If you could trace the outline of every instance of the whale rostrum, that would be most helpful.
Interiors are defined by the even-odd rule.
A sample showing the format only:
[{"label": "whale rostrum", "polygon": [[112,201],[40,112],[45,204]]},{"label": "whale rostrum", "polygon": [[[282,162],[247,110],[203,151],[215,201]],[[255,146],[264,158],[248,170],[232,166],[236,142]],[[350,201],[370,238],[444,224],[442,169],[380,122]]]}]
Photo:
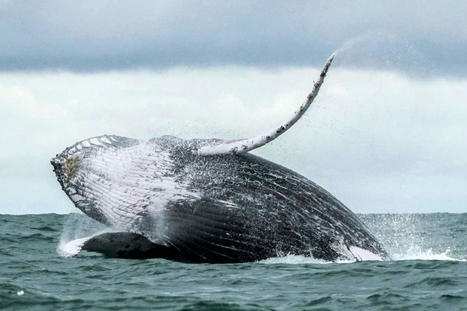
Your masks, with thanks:
[{"label": "whale rostrum", "polygon": [[148,141],[112,135],[105,135],[84,140],[67,148],[50,161],[61,187],[77,208],[90,217],[109,226],[110,231],[90,237],[72,241],[77,254],[81,249],[104,254],[109,257],[140,258],[157,258],[196,263],[226,263],[255,261],[289,254],[310,256],[327,260],[351,259],[360,261],[362,253],[371,254],[373,259],[385,259],[388,255],[380,244],[353,213],[327,191],[295,172],[248,152],[273,140],[290,128],[308,109],[317,95],[334,57],[330,56],[307,99],[294,114],[292,118],[270,132],[250,138],[231,141],[216,139],[194,139],[186,140],[171,136],[156,137]]}]

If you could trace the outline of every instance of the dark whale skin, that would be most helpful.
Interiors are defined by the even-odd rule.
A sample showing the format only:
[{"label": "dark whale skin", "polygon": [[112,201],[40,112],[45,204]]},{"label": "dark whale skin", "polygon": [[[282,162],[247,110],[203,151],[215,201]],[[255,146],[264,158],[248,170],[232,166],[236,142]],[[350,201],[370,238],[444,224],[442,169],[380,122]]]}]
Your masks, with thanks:
[{"label": "dark whale skin", "polygon": [[[83,250],[102,253],[105,257],[116,258],[141,259],[154,258],[170,258],[175,257],[176,254],[172,254],[172,250],[171,248],[153,243],[145,237],[137,233],[123,232],[111,232],[98,235],[85,242],[82,248]],[[179,261],[183,260],[179,257]]]},{"label": "dark whale skin", "polygon": [[[282,166],[251,154],[232,154],[208,156],[198,156],[191,151],[203,141],[184,141],[176,138],[164,136],[147,142],[165,150],[169,153],[171,166],[168,174],[178,183],[183,183],[189,191],[200,193],[199,197],[187,199],[181,198],[167,202],[163,210],[156,213],[143,210],[138,212],[138,217],[126,235],[122,232],[95,237],[85,243],[83,249],[100,252],[109,257],[136,258],[160,258],[193,263],[228,263],[256,261],[276,256],[293,255],[303,255],[326,260],[353,259],[349,248],[354,246],[378,255],[384,260],[388,255],[380,244],[357,217],[331,194],[308,179]],[[115,225],[101,212],[89,208],[89,203],[93,206],[90,198],[85,206],[75,201],[76,206],[92,217],[104,223]],[[104,148],[126,148],[135,144],[131,139],[116,136],[114,144]],[[69,196],[69,187],[56,160],[54,166],[58,179]],[[82,182],[75,182],[71,188],[85,196]],[[93,151],[89,150],[82,158],[93,156]],[[68,153],[57,157],[70,157]],[[84,165],[76,170],[87,169]],[[157,190],[153,195],[158,196]]]}]

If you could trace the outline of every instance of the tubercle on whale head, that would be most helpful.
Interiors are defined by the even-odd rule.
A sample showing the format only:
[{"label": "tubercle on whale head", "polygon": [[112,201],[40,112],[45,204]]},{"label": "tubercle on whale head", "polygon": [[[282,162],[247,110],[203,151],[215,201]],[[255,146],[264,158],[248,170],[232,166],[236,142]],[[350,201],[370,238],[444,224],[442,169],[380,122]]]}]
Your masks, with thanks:
[{"label": "tubercle on whale head", "polygon": [[58,157],[51,159],[51,163],[54,168],[54,172],[55,172],[61,175],[69,181],[70,180],[75,176],[76,171],[76,167],[79,161],[79,157],[75,155],[76,156],[72,156],[62,159],[64,160],[60,160]]},{"label": "tubercle on whale head", "polygon": [[49,161],[53,167],[53,171],[62,189],[74,204],[78,199],[82,199],[79,196],[79,190],[74,183],[74,179],[80,167],[81,152],[76,148],[69,147],[62,152],[58,154]]},{"label": "tubercle on whale head", "polygon": [[80,161],[87,148],[91,148],[92,146],[90,143],[86,144],[87,140],[82,141],[78,142],[73,145],[66,148],[60,153],[50,160],[51,165],[53,166],[53,170],[58,180],[62,186],[64,189],[67,183],[68,183],[75,177],[76,173],[80,166]]},{"label": "tubercle on whale head", "polygon": [[78,156],[65,157],[59,153],[56,157],[52,158],[50,162],[53,167],[53,171],[57,177],[57,181],[61,184],[62,189],[66,191],[67,186],[71,179],[75,176],[76,170],[76,166],[78,162]]}]

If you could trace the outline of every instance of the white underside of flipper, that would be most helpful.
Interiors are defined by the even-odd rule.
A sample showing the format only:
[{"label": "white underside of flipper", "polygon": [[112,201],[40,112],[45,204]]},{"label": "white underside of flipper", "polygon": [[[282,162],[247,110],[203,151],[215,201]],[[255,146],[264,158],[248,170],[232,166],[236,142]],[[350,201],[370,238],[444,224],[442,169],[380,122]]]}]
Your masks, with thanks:
[{"label": "white underside of flipper", "polygon": [[350,246],[349,249],[350,251],[356,259],[358,261],[383,261],[382,257],[367,250],[354,246]]},{"label": "white underside of flipper", "polygon": [[357,261],[382,261],[384,260],[381,256],[370,251],[356,246],[347,246],[340,243],[336,243],[330,246],[346,260]]}]

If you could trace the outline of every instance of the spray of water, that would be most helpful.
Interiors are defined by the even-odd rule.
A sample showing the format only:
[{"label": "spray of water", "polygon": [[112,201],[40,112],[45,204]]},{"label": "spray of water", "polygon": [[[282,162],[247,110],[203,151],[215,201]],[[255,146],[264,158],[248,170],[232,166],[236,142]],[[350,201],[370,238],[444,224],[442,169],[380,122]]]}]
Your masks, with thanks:
[{"label": "spray of water", "polygon": [[[369,214],[360,216],[369,229],[384,246],[390,255],[391,261],[424,260],[457,261],[467,261],[465,257],[465,251],[457,249],[459,243],[462,244],[453,232],[459,224],[455,219],[460,216],[453,214]],[[269,264],[326,264],[331,263],[304,256],[296,256],[290,255],[285,257],[272,258],[262,261],[262,263]],[[367,257],[361,256],[361,261],[370,261],[374,260],[371,256]],[[339,261],[336,263],[350,263],[356,261]],[[462,228],[458,228],[460,232],[464,232]]]},{"label": "spray of water", "polygon": [[[392,261],[420,260],[424,260],[431,261],[435,260],[444,261],[467,261],[466,259],[462,259],[456,258],[450,256],[450,249],[449,247],[443,252],[439,253],[435,252],[431,249],[424,251],[411,253],[410,251],[405,254],[391,254]],[[326,261],[305,256],[297,255],[286,255],[288,256],[269,258],[259,262],[265,264],[330,264],[334,263],[341,264],[355,263],[357,260],[339,260],[334,262]],[[371,259],[362,258],[361,262],[362,261],[375,261]]]},{"label": "spray of water", "polygon": [[356,68],[360,70],[366,68],[393,71],[397,70],[409,75],[419,77],[428,77],[434,70],[434,66],[423,53],[419,51],[417,47],[407,39],[397,34],[380,31],[372,31],[351,38],[345,41],[334,53],[337,56],[335,65],[341,64],[348,68]]},{"label": "spray of water", "polygon": [[96,235],[97,235],[110,230],[107,227],[82,214],[70,214],[64,225],[63,229],[57,248],[57,253],[63,257],[69,257],[74,256],[79,253],[84,242]]}]

